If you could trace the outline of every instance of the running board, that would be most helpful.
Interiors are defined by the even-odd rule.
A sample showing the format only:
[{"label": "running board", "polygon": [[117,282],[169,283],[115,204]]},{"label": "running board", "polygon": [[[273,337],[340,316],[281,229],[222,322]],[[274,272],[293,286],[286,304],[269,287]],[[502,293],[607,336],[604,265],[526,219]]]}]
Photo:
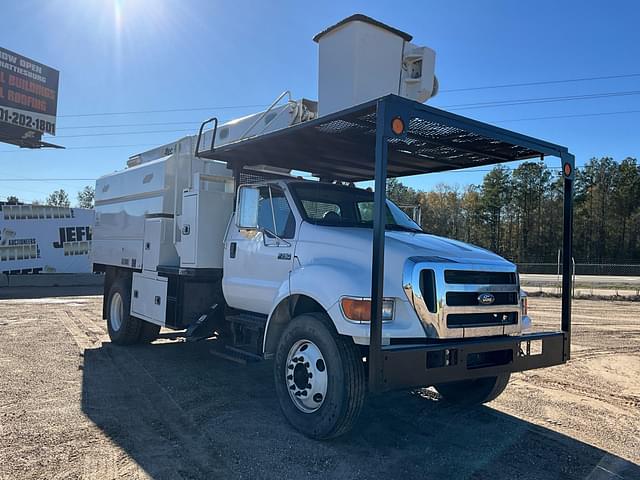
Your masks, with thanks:
[{"label": "running board", "polygon": [[250,363],[254,363],[264,360],[263,356],[229,345],[225,345],[224,350],[217,348],[213,348],[209,351],[211,354],[219,357],[242,365],[246,365]]}]

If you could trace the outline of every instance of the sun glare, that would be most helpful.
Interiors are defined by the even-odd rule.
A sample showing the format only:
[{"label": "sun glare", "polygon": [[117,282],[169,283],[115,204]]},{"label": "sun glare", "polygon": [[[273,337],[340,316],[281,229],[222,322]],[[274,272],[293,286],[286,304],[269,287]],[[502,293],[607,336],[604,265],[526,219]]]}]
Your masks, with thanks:
[{"label": "sun glare", "polygon": [[121,31],[122,27],[122,13],[124,0],[114,0],[114,24],[116,33]]}]

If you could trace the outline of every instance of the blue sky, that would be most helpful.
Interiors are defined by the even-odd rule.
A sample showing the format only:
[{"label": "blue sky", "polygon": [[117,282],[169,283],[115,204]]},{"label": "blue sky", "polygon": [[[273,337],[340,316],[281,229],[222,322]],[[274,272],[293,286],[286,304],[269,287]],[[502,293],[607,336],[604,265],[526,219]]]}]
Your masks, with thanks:
[{"label": "blue sky", "polygon": [[[612,156],[617,159],[639,155],[640,94],[604,98],[485,108],[463,109],[453,106],[480,102],[640,91],[640,76],[535,86],[451,92],[446,90],[507,84],[633,74],[640,74],[639,3],[631,1],[426,1],[416,2],[348,1],[332,2],[181,0],[2,0],[2,24],[0,45],[60,70],[57,137],[48,139],[69,149],[28,151],[0,144],[0,200],[13,193],[26,201],[45,198],[50,191],[62,187],[75,199],[77,190],[93,181],[14,181],[20,178],[94,178],[122,168],[130,155],[195,132],[200,121],[213,115],[229,119],[257,111],[257,107],[221,109],[215,107],[269,104],[282,90],[290,89],[295,97],[317,98],[317,46],[311,39],[314,34],[352,13],[364,13],[414,35],[414,43],[430,46],[437,52],[436,70],[442,92],[428,104],[568,146],[581,164],[593,156]],[[427,189],[439,182],[461,185],[481,182],[483,172],[458,172],[405,179],[406,184]],[[511,121],[541,117],[634,111],[633,113],[539,120]],[[108,112],[132,112],[170,109],[200,109],[167,113],[93,115]]]}]

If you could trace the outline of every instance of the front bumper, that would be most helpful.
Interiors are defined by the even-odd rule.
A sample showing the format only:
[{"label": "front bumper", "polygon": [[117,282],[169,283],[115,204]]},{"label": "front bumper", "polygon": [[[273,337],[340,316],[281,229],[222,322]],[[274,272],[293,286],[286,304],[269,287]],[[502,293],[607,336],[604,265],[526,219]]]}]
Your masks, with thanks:
[{"label": "front bumper", "polygon": [[547,332],[512,336],[492,337],[436,341],[432,343],[416,345],[390,345],[382,348],[382,382],[374,389],[382,391],[420,386],[429,386],[442,383],[494,376],[504,373],[516,372],[564,364],[568,359],[568,335],[563,332]]}]

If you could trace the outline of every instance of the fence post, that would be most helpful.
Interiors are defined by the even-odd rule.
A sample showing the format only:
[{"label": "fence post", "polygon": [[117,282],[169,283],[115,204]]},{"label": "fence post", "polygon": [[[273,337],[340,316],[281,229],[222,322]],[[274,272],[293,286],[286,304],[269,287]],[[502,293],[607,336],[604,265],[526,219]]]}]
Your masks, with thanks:
[{"label": "fence post", "polygon": [[557,262],[557,280],[556,293],[559,294],[561,290],[560,273],[561,250],[562,249],[558,249]]},{"label": "fence post", "polygon": [[572,257],[572,276],[573,280],[572,287],[572,298],[575,298],[575,294],[576,276],[576,266],[575,259],[576,258]]}]

